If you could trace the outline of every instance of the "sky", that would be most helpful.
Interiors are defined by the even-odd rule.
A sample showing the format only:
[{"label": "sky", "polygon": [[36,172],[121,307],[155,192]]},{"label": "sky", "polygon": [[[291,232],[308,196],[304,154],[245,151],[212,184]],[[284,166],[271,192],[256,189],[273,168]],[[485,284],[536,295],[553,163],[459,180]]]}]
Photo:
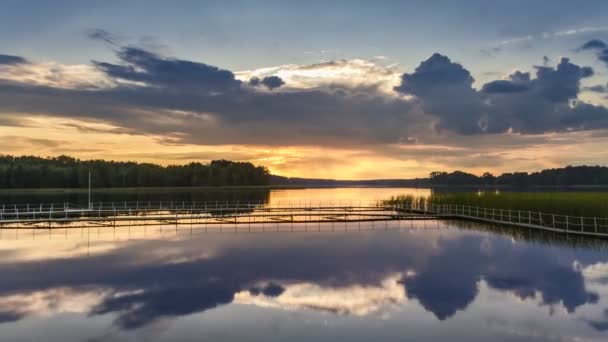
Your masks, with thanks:
[{"label": "sky", "polygon": [[267,166],[273,173],[287,176],[353,179],[426,177],[432,171],[462,170],[478,174],[536,170],[571,165],[608,165],[608,2],[603,0],[559,1],[315,1],[54,1],[4,0],[0,8],[0,154],[54,156],[65,154],[84,159],[107,159],[174,164],[221,159],[244,161]]}]

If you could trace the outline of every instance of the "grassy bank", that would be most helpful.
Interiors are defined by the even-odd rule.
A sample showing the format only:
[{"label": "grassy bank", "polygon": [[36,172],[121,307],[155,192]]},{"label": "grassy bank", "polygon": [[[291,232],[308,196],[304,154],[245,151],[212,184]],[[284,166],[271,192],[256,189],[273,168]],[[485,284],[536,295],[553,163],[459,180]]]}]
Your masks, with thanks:
[{"label": "grassy bank", "polygon": [[392,198],[391,201],[406,202],[415,201],[439,204],[447,204],[466,205],[500,209],[527,210],[577,216],[587,216],[608,217],[608,192],[455,192],[451,193],[436,193],[424,198],[414,198],[407,196]]}]

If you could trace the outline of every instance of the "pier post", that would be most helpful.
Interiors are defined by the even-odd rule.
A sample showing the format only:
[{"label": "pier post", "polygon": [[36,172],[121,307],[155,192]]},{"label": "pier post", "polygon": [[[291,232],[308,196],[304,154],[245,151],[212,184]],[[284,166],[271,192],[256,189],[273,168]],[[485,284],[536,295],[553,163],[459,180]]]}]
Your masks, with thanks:
[{"label": "pier post", "polygon": [[518,210],[518,223],[522,224],[521,223],[521,212],[522,211]]}]

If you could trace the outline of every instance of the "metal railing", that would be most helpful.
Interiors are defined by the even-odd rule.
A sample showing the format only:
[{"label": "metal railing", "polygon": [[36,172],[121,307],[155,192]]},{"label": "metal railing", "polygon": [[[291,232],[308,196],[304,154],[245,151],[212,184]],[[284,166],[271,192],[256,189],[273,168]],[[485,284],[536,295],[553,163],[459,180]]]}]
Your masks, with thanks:
[{"label": "metal railing", "polygon": [[[208,224],[221,223],[306,222],[330,222],[391,220],[404,215],[392,207],[388,207],[379,201],[339,201],[280,201],[270,204],[262,202],[222,201],[190,202],[185,201],[153,202],[99,202],[84,206],[70,203],[30,205],[8,205],[0,206],[0,225],[13,227],[38,225],[42,228],[49,228],[53,225],[64,226],[71,223],[93,222],[97,224],[110,222],[111,226],[156,224],[170,222],[177,224],[186,223],[203,223]],[[419,213],[410,215],[422,216]]]},{"label": "metal railing", "polygon": [[531,228],[540,228],[559,232],[574,233],[581,233],[587,235],[608,236],[608,217],[597,217],[565,215],[552,213],[545,213],[537,211],[505,209],[491,208],[464,205],[446,204],[426,204],[406,203],[400,205],[408,210],[417,210],[426,213],[430,213],[442,216],[449,216],[467,219],[479,220],[489,222],[513,225]]},{"label": "metal railing", "polygon": [[50,228],[52,224],[65,224],[77,222],[111,222],[115,226],[122,222],[149,224],[171,221],[176,224],[183,223],[208,223],[313,222],[390,220],[436,218],[456,218],[481,221],[568,233],[608,237],[608,218],[563,215],[533,211],[489,208],[454,204],[432,204],[421,202],[355,201],[344,200],[322,201],[292,201],[286,200],[269,203],[261,201],[144,201],[100,202],[82,205],[67,202],[61,203],[0,205],[0,225],[42,224]]}]

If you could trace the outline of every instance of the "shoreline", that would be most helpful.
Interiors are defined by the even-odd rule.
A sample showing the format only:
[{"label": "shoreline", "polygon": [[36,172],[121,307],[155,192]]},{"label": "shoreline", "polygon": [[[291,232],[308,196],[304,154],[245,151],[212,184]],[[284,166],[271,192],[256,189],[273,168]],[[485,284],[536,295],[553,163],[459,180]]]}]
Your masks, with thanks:
[{"label": "shoreline", "polygon": [[[240,186],[213,186],[191,187],[125,187],[103,188],[93,188],[93,192],[102,193],[145,192],[178,192],[213,191],[267,190],[298,189],[325,189],[348,188],[396,188],[442,190],[465,190],[469,191],[500,190],[520,192],[533,191],[560,191],[569,190],[592,191],[608,191],[608,185],[601,186],[595,185],[545,186],[541,185],[524,187],[508,186],[509,185],[497,186],[461,185],[439,185],[417,186],[395,185],[367,185],[363,184],[359,185],[352,184],[348,185],[306,184],[284,184],[282,185],[262,185]],[[0,194],[69,194],[88,193],[88,188],[9,188],[5,189],[0,189]]]}]

